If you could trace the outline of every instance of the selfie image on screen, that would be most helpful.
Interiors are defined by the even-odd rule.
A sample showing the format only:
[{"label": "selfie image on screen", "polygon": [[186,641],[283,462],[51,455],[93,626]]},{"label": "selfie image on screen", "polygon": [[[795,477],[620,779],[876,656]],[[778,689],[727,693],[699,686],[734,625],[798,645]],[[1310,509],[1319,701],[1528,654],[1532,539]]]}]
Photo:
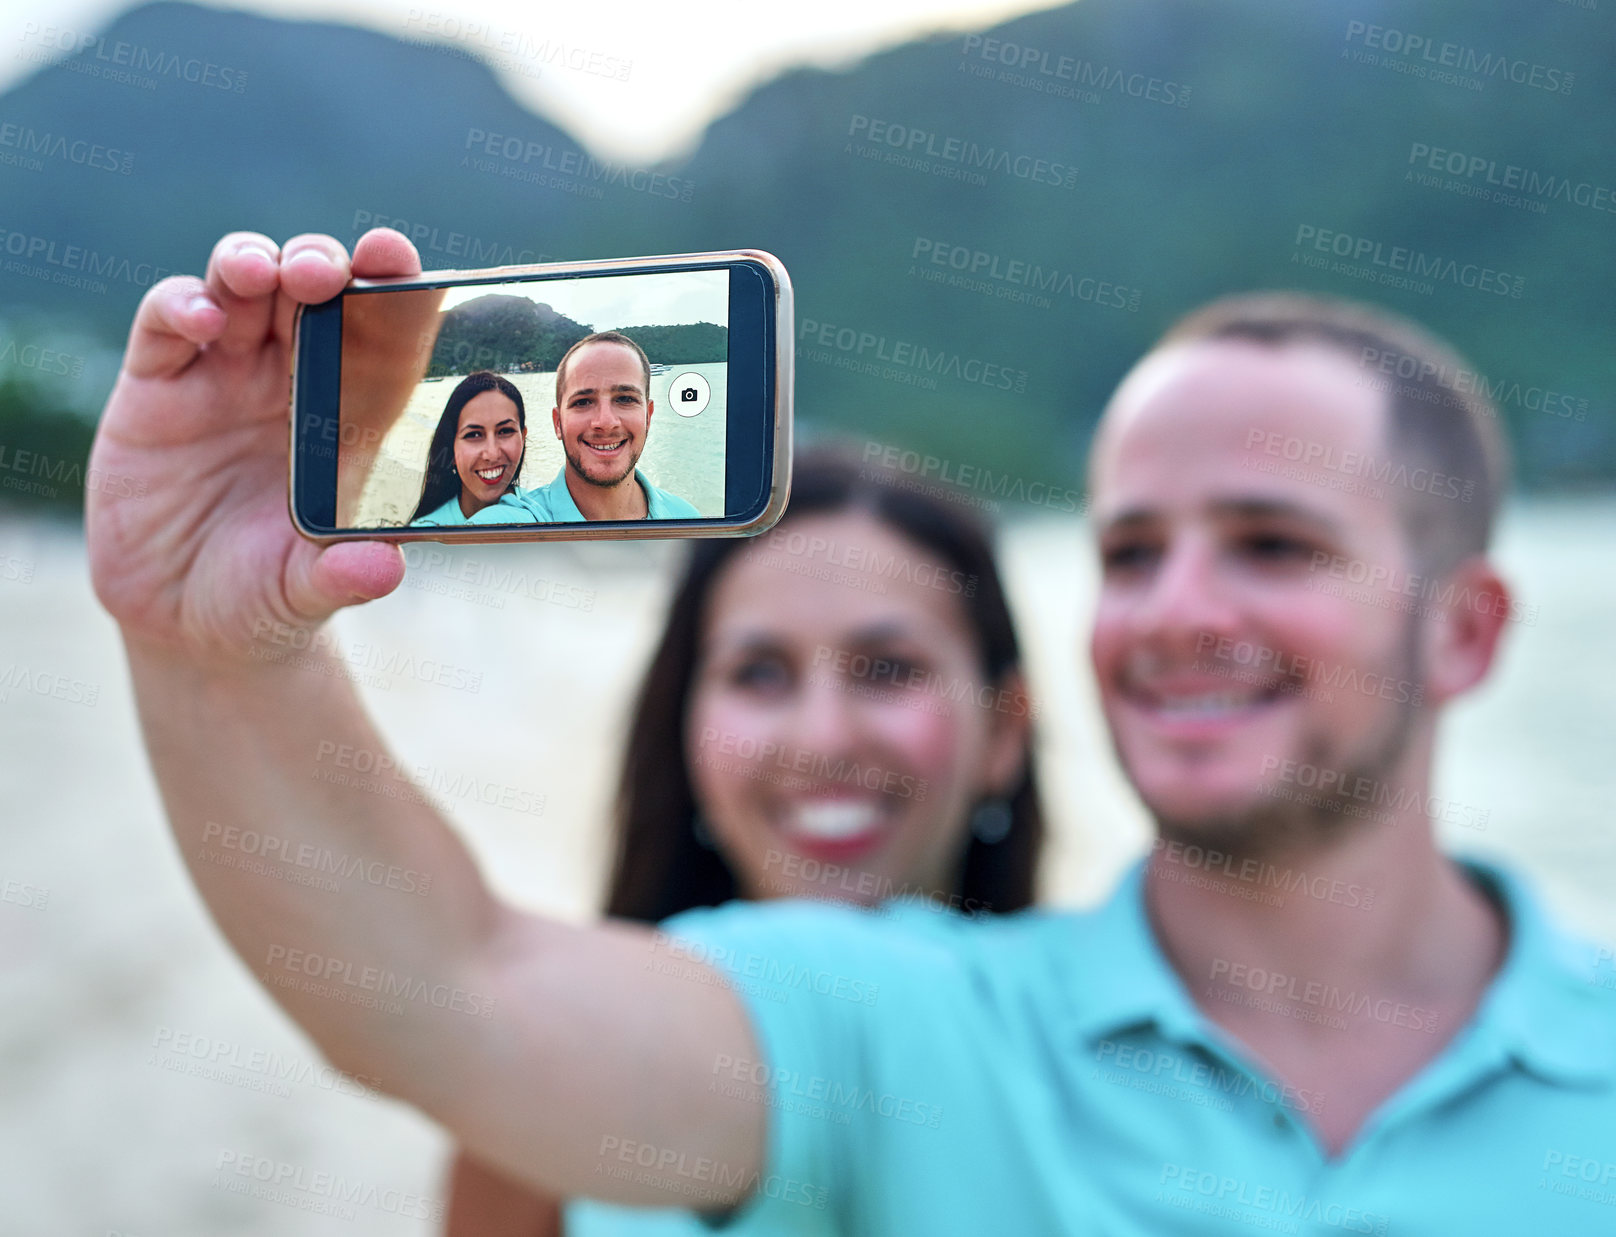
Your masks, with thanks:
[{"label": "selfie image on screen", "polygon": [[[453,287],[440,294],[424,377],[377,447],[373,466],[353,480],[339,479],[338,507],[353,512],[353,527],[435,527],[543,524],[595,520],[720,518],[724,515],[729,276],[723,269],[503,282]],[[342,417],[346,425],[360,393],[349,390],[351,352],[368,314],[386,297],[422,297],[421,291],[381,291],[347,297],[344,308]]]}]

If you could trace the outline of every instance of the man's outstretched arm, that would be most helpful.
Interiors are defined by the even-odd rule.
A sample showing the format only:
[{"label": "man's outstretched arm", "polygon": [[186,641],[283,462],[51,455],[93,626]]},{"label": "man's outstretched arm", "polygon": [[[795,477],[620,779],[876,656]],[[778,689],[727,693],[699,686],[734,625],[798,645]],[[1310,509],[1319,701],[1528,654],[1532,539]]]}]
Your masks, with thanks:
[{"label": "man's outstretched arm", "polygon": [[[553,1193],[663,1203],[690,1199],[660,1186],[656,1168],[612,1172],[623,1144],[654,1148],[653,1161],[703,1158],[726,1168],[715,1180],[744,1184],[762,1165],[764,1110],[706,1089],[715,1055],[757,1056],[741,1002],[719,983],[695,983],[654,965],[659,937],[623,924],[582,930],[516,911],[494,900],[458,838],[423,795],[388,796],[322,779],[321,743],[383,753],[385,748],[318,628],[335,609],[389,593],[403,577],[398,547],[377,543],[310,544],[293,531],[286,513],[288,362],[294,307],[332,297],[350,276],[347,254],[331,237],[299,236],[280,249],[263,236],[234,233],[217,245],[205,279],[174,277],[151,289],[137,313],[123,369],[99,429],[91,464],[143,483],[90,494],[86,525],[96,593],[122,626],[145,739],[179,848],[220,929],[269,991],[336,1064],[432,1114],[480,1159]],[[356,874],[303,884],[230,862],[232,830],[254,830],[283,856],[332,856],[330,867]],[[357,244],[352,270],[371,277],[418,271],[414,249],[397,233],[378,231]],[[735,1202],[717,1191],[700,1205]]]}]

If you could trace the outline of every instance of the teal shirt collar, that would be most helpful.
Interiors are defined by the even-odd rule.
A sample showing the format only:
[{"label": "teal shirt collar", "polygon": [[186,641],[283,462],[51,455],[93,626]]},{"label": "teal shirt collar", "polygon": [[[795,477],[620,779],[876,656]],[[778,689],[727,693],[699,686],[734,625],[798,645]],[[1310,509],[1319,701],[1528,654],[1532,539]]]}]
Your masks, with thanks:
[{"label": "teal shirt collar", "polygon": [[[1596,986],[1616,987],[1616,960],[1603,960],[1592,946],[1570,936],[1550,919],[1524,880],[1479,860],[1460,861],[1469,875],[1503,907],[1510,938],[1504,960],[1470,1023],[1451,1041],[1438,1060],[1460,1052],[1477,1072],[1502,1057],[1548,1081],[1572,1086],[1616,1083],[1616,1043],[1608,1006]],[[1162,1037],[1185,1044],[1201,1044],[1242,1060],[1244,1056],[1225,1033],[1203,1015],[1159,948],[1144,908],[1144,860],[1129,870],[1110,899],[1094,912],[1097,930],[1085,938],[1105,946],[1066,971],[1076,982],[1068,991],[1073,1028],[1090,1043],[1139,1026],[1153,1025]]]},{"label": "teal shirt collar", "polygon": [[[548,519],[558,522],[581,522],[585,519],[572,496],[566,482],[566,467],[564,463],[554,478],[540,490],[541,499],[549,512]],[[667,518],[667,513],[660,510],[659,497],[661,492],[649,483],[637,467],[634,476],[646,497],[648,510],[646,518]]]},{"label": "teal shirt collar", "polygon": [[[540,495],[548,510],[549,519],[556,521],[581,522],[584,518],[572,497],[565,481],[566,466],[564,463],[550,483],[541,488]],[[638,469],[635,476],[638,480]]]},{"label": "teal shirt collar", "polygon": [[1186,1044],[1221,1037],[1216,1027],[1206,1021],[1160,950],[1147,917],[1144,900],[1144,876],[1147,864],[1142,858],[1126,872],[1108,900],[1094,911],[1094,929],[1084,940],[1104,944],[1071,973],[1083,977],[1077,990],[1070,991],[1073,1020],[1080,1035],[1091,1043],[1144,1025],[1153,1025],[1164,1038]]},{"label": "teal shirt collar", "polygon": [[1601,968],[1599,954],[1593,946],[1572,936],[1551,919],[1521,877],[1471,859],[1462,865],[1505,909],[1511,937],[1503,965],[1485,995],[1472,1024],[1480,1033],[1494,1038],[1517,1063],[1549,1081],[1571,1085],[1616,1081],[1616,1037],[1609,1020],[1609,1001],[1598,990],[1599,981],[1616,986],[1616,972],[1608,961]]}]

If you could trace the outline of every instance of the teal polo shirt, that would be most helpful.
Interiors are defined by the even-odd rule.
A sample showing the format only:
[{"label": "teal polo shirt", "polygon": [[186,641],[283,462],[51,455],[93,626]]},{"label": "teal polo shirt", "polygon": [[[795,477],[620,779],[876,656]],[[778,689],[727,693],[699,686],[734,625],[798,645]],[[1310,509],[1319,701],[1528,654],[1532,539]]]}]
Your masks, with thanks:
[{"label": "teal polo shirt", "polygon": [[886,917],[813,903],[730,904],[673,918],[657,955],[671,968],[703,961],[725,975],[746,1002],[761,1049],[759,1062],[714,1061],[710,1086],[768,1107],[767,1161],[751,1199],[722,1221],[577,1203],[568,1209],[568,1237],[712,1232],[713,1226],[747,1234],[1093,1234],[1099,1237],[1273,1233],[1410,1237],[1616,1234],[1616,968],[1608,951],[1574,940],[1552,925],[1519,879],[1484,864],[1467,864],[1469,874],[1503,906],[1511,930],[1505,959],[1471,1022],[1371,1116],[1339,1158],[1327,1158],[1302,1114],[1321,1099],[1278,1084],[1201,1012],[1158,948],[1144,912],[1142,863],[1101,908],[1085,913],[1034,911],[969,919],[916,906]]},{"label": "teal polo shirt", "polygon": [[[512,505],[527,510],[538,523],[557,522],[583,522],[585,518],[578,508],[566,484],[564,464],[549,484],[529,490],[518,490],[514,487],[503,495],[496,506]],[[648,519],[693,519],[702,518],[696,508],[686,500],[652,485],[637,468],[634,474],[647,499]]]},{"label": "teal polo shirt", "polygon": [[489,525],[534,522],[531,512],[505,505],[505,500],[512,491],[508,489],[500,500],[480,509],[469,517],[465,516],[460,506],[458,494],[438,508],[414,521],[411,527],[468,525]]}]

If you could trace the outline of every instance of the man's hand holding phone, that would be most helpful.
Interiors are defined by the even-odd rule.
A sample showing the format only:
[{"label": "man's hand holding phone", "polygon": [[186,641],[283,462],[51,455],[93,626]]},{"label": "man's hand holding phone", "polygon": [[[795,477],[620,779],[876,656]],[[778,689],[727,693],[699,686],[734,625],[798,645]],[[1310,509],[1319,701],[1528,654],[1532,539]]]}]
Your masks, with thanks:
[{"label": "man's hand holding phone", "polygon": [[[466,847],[426,794],[393,797],[319,777],[320,743],[391,756],[334,654],[318,666],[253,652],[285,653],[284,628],[264,647],[266,623],[312,628],[340,607],[387,594],[404,574],[399,546],[361,539],[319,544],[296,532],[287,506],[291,350],[298,307],[331,301],[350,280],[416,275],[418,256],[401,234],[377,230],[359,240],[352,259],[328,236],[297,236],[281,249],[258,234],[232,233],[217,245],[205,278],[168,278],[142,300],[122,370],[92,448],[92,465],[134,484],[90,493],[87,530],[95,591],[123,628],[144,740],[180,857],[223,935],[277,1003],[307,1032],[332,1064],[420,1108],[496,1171],[560,1197],[588,1192],[631,1204],[678,1204],[680,1181],[601,1179],[598,1136],[669,1148],[735,1167],[735,1185],[714,1191],[713,1206],[738,1203],[763,1165],[763,1109],[707,1092],[712,1059],[755,1060],[760,1052],[740,1000],[715,975],[701,984],[646,968],[656,938],[633,925],[581,929],[509,906],[493,896]],[[222,825],[275,837],[288,853],[345,854],[376,870],[431,874],[431,897],[404,897],[388,885],[355,878],[333,891],[210,860],[210,837]],[[304,967],[314,957],[368,976],[416,977],[397,1001],[338,999]],[[416,332],[399,332],[400,366],[419,354]]]},{"label": "man's hand holding phone", "polygon": [[358,240],[352,259],[334,238],[313,234],[294,237],[281,247],[259,233],[231,233],[216,244],[204,278],[173,276],[150,288],[137,311],[120,376],[100,422],[90,467],[132,480],[123,498],[105,488],[90,490],[86,515],[92,577],[99,598],[122,626],[127,640],[155,650],[171,650],[193,661],[238,663],[265,622],[313,626],[343,606],[383,596],[398,586],[405,571],[398,546],[366,541],[319,546],[296,533],[287,511],[288,417],[294,318],[298,305],[323,302],[340,293],[352,274],[372,278],[415,275],[421,266],[412,244],[397,231],[375,230]]},{"label": "man's hand holding phone", "polygon": [[[356,278],[339,296],[299,313],[294,340],[291,506],[294,525],[313,540],[409,539],[483,541],[736,536],[762,532],[783,512],[789,488],[793,340],[791,281],[779,260],[764,251],[741,250],[427,273],[407,278]],[[376,365],[376,341],[388,341],[387,365]],[[414,340],[413,355],[396,356],[405,340]]]}]

